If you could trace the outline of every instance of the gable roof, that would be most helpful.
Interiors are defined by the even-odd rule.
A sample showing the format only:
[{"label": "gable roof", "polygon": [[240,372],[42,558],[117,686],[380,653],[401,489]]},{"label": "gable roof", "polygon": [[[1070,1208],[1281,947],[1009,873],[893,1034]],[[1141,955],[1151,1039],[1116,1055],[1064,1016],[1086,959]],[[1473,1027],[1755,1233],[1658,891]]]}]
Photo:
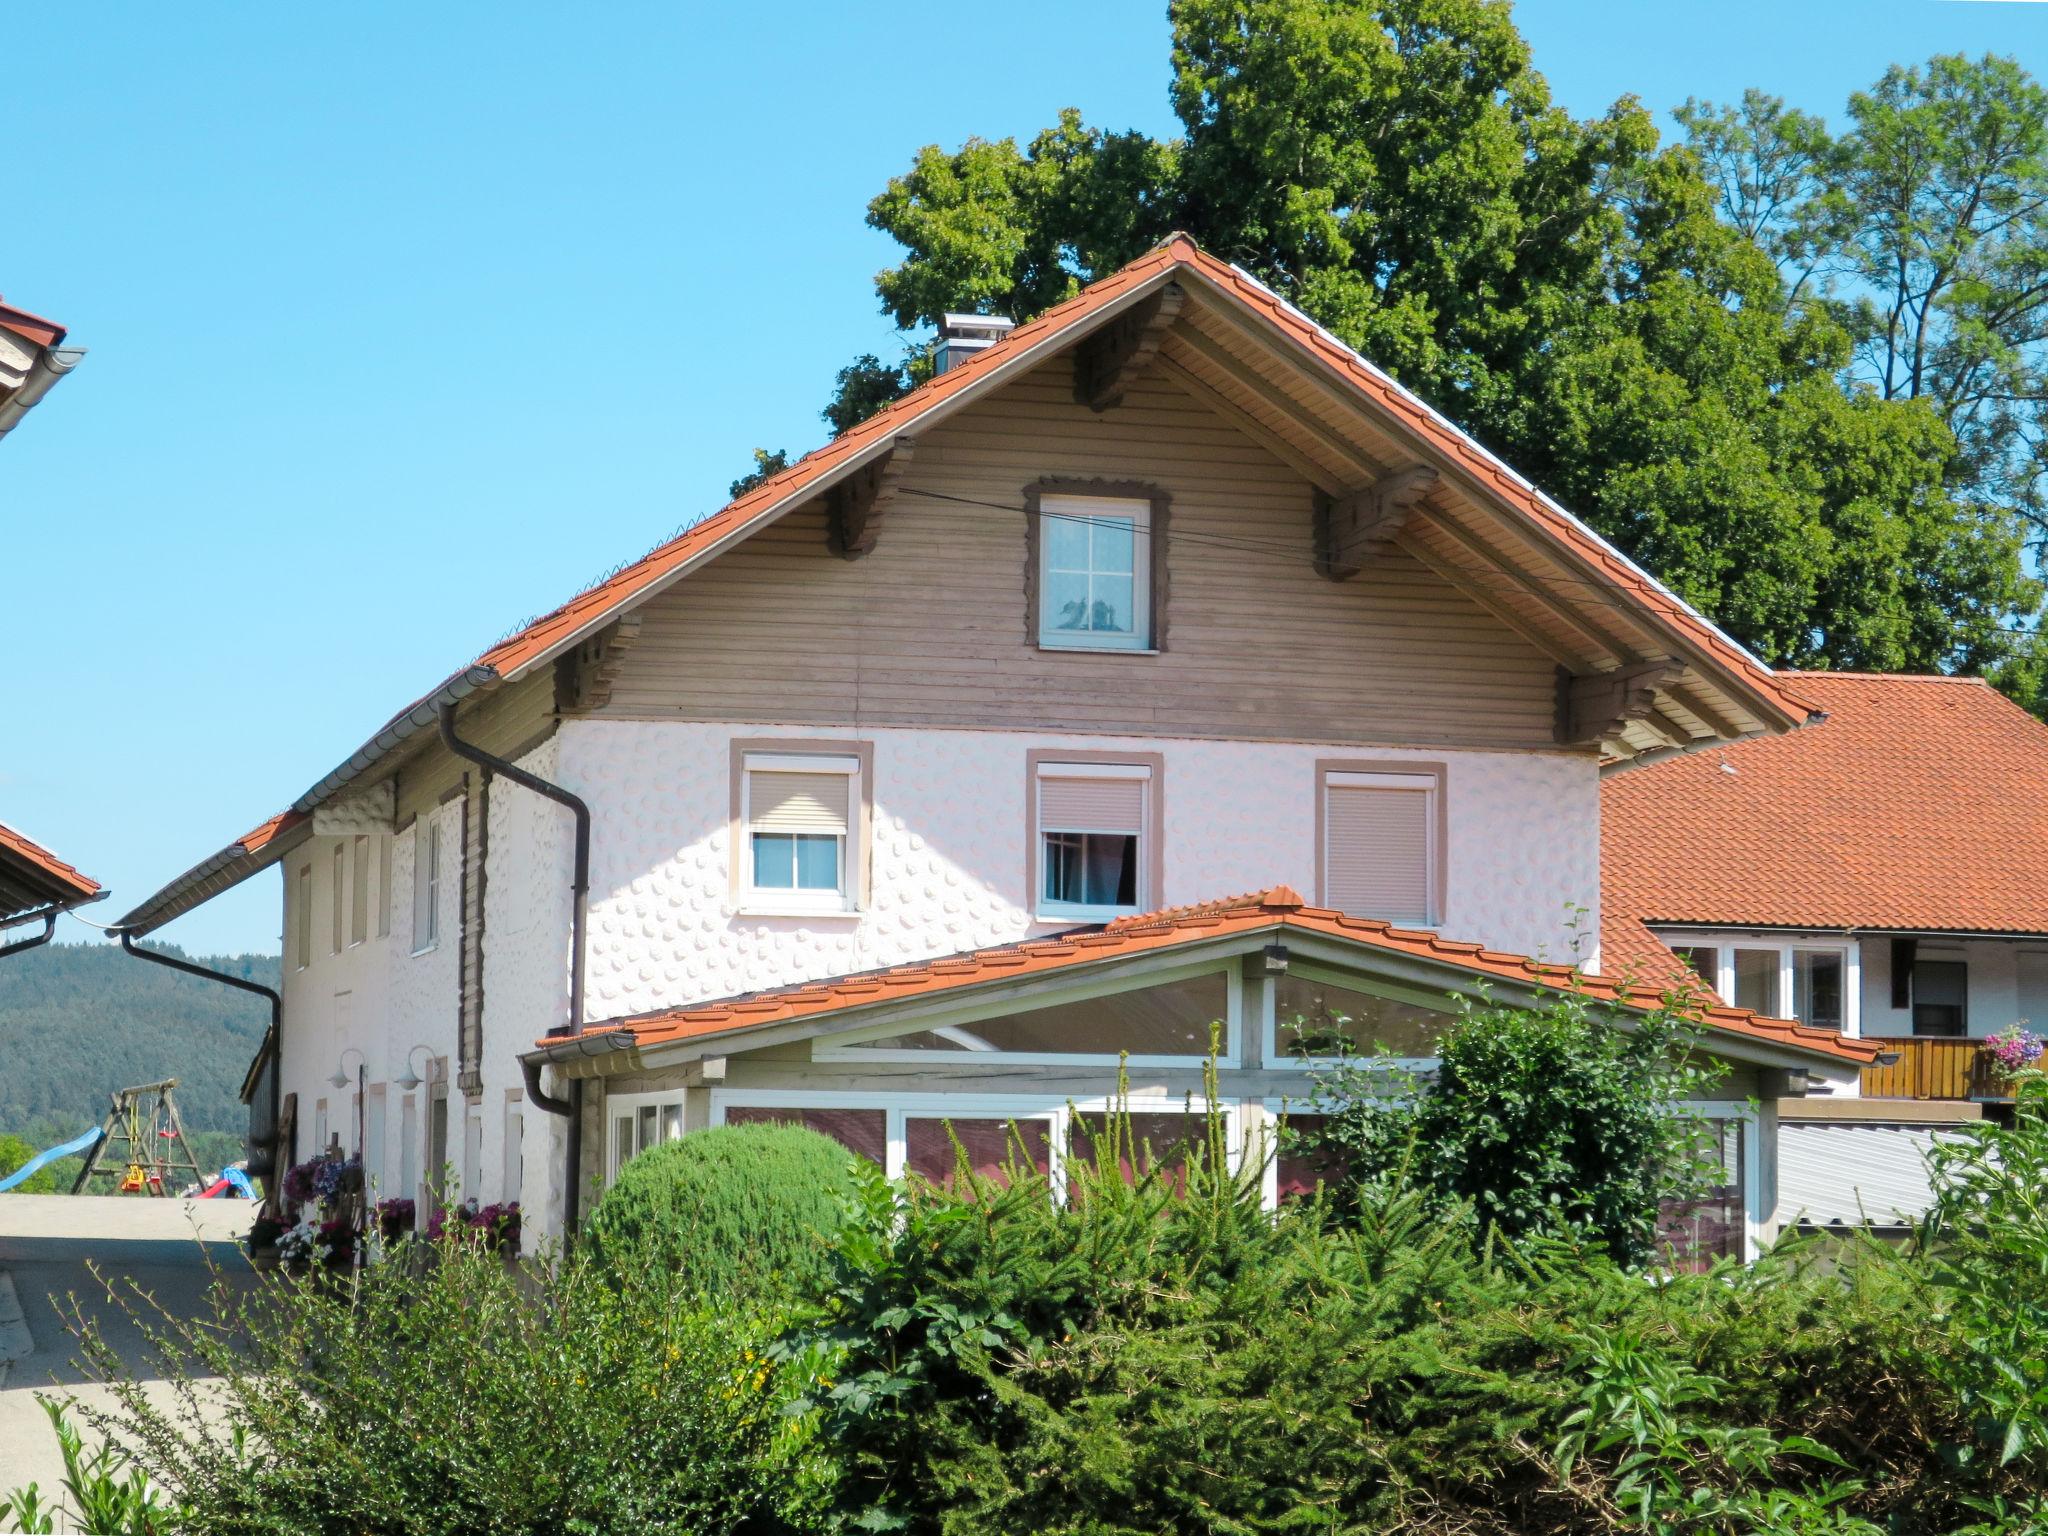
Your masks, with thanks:
[{"label": "gable roof", "polygon": [[1755,739],[1613,771],[1601,782],[1603,954],[1608,964],[1665,953],[1644,923],[2048,935],[2048,727],[1977,678],[1808,673],[1790,682],[1825,711],[1825,721],[1781,737]]},{"label": "gable roof", "polygon": [[[1274,933],[1335,939],[1376,954],[1432,963],[1450,979],[1504,981],[1553,989],[1576,988],[1598,1001],[1646,1011],[1659,1005],[1664,990],[1579,972],[1575,968],[1310,906],[1287,886],[1130,917],[1026,941],[943,956],[930,960],[592,1024],[575,1040],[543,1039],[536,1046],[566,1060],[589,1054],[599,1035],[616,1034],[613,1046],[641,1049],[680,1042],[734,1039],[773,1025],[820,1019],[869,1006],[906,1000],[940,1000],[970,989],[1204,943],[1219,938]],[[1874,1060],[1878,1046],[1715,1003],[1701,1015],[1708,1032],[1857,1067]]]},{"label": "gable roof", "polygon": [[100,884],[5,823],[0,823],[0,923],[51,910],[62,910],[99,900],[104,893]]},{"label": "gable roof", "polygon": [[[1183,282],[1199,299],[1181,312],[1185,324],[1210,324],[1245,349],[1284,360],[1274,366],[1314,381],[1322,406],[1294,402],[1298,426],[1322,442],[1370,436],[1405,463],[1422,454],[1455,488],[1436,498],[1444,506],[1443,528],[1403,544],[1576,672],[1623,670],[1647,658],[1668,659],[1682,671],[1658,697],[1655,722],[1637,714],[1622,727],[1629,751],[1710,736],[1789,728],[1807,719],[1812,707],[1753,656],[1457,427],[1242,270],[1218,260],[1179,235],[935,377],[626,566],[498,642],[392,717],[345,761],[291,803],[305,813],[433,728],[437,714],[478,692],[525,677],[724,551],[893,451],[894,445],[1046,361],[1173,282]],[[144,900],[120,925],[144,933],[206,898],[180,879]],[[1490,522],[1476,534],[1447,509],[1456,500],[1485,505]],[[1314,425],[1317,408],[1349,411],[1343,423]],[[1509,590],[1505,569],[1527,562],[1534,573]],[[1473,552],[1495,538],[1505,551],[1494,563]],[[1200,360],[1179,367],[1203,389]],[[1361,475],[1372,455],[1359,451],[1349,472]]]}]

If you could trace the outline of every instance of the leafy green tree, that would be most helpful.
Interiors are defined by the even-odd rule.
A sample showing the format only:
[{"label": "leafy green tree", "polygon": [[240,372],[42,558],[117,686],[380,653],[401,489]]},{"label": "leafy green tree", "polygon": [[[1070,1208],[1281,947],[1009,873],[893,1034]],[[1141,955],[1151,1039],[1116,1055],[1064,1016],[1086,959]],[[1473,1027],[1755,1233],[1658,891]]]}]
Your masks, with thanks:
[{"label": "leafy green tree", "polygon": [[[1757,96],[1732,113],[1689,103],[1690,144],[1663,147],[1647,112],[1631,97],[1582,122],[1555,105],[1504,0],[1174,0],[1171,96],[1183,133],[1170,141],[1090,126],[1071,108],[1030,141],[972,139],[953,152],[929,145],[870,204],[868,220],[906,250],[876,281],[884,310],[910,332],[954,309],[1033,316],[1178,229],[1247,268],[1515,463],[1746,643],[1776,662],[1931,670],[2007,666],[2041,594],[2020,566],[2021,528],[2007,510],[1967,494],[1977,429],[1946,403],[1854,387],[1871,328],[1855,311],[1811,301],[1850,224],[1834,191],[1850,158],[1814,119]],[[841,431],[911,382],[863,359],[845,371],[826,417]],[[1981,330],[2006,334],[2007,310],[1985,308]],[[2015,116],[2031,111],[2017,83],[2007,82]]]},{"label": "leafy green tree", "polygon": [[[39,1150],[21,1136],[10,1133],[0,1133],[0,1179],[20,1170]],[[58,1187],[51,1169],[47,1165],[16,1186],[16,1192],[32,1194],[58,1192]]]},{"label": "leafy green tree", "polygon": [[754,468],[733,481],[729,487],[729,493],[734,499],[744,495],[758,485],[787,468],[791,462],[787,450],[769,450],[757,447],[753,452]]}]

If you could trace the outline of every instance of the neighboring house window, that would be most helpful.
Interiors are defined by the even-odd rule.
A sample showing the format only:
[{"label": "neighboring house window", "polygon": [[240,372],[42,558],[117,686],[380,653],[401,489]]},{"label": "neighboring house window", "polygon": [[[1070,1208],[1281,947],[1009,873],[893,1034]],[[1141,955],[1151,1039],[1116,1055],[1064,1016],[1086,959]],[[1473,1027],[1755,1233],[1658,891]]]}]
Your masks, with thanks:
[{"label": "neighboring house window", "polygon": [[1776,949],[1735,948],[1732,952],[1732,994],[1726,997],[1735,1007],[1750,1010],[1769,1017],[1782,1016],[1779,984],[1780,952]]},{"label": "neighboring house window", "polygon": [[1810,1027],[1841,1031],[1845,1022],[1845,957],[1839,950],[1796,950],[1792,952],[1793,1017]]},{"label": "neighboring house window", "polygon": [[1348,914],[1423,927],[1440,921],[1441,779],[1437,772],[1356,771],[1325,765],[1320,772],[1322,845],[1319,851],[1323,904]]},{"label": "neighboring house window", "polygon": [[364,943],[368,936],[371,876],[370,871],[370,837],[359,835],[353,838],[350,901],[350,944],[354,945]]},{"label": "neighboring house window", "polygon": [[1852,947],[1804,940],[1726,944],[1687,942],[1682,935],[1671,938],[1673,953],[1693,969],[1724,1001],[1766,1016],[1791,1018],[1815,1028],[1851,1034],[1859,1030],[1855,1007],[1856,973]]},{"label": "neighboring house window", "polygon": [[743,756],[740,817],[745,837],[741,891],[743,905],[760,910],[845,911],[855,906],[857,895],[855,834],[860,824],[860,759],[854,756],[748,753]]},{"label": "neighboring house window", "polygon": [[1962,1036],[1968,1033],[1967,1008],[1967,964],[1961,961],[1916,959],[1912,971],[1912,1027],[1915,1036]]},{"label": "neighboring house window", "polygon": [[1046,920],[1087,922],[1138,912],[1156,898],[1153,866],[1158,856],[1158,772],[1150,761],[1038,761],[1032,779],[1036,833],[1034,885],[1037,915]]},{"label": "neighboring house window", "polygon": [[1037,566],[1037,639],[1041,646],[1072,649],[1144,651],[1155,648],[1153,568],[1156,516],[1160,504],[1153,499],[1059,494],[1035,495]]},{"label": "neighboring house window", "polygon": [[1719,951],[1716,947],[1696,945],[1681,945],[1675,947],[1674,954],[1697,975],[1707,988],[1717,990],[1719,986]]},{"label": "neighboring house window", "polygon": [[332,851],[331,862],[331,951],[337,954],[344,948],[344,927],[347,913],[346,904],[346,878],[347,850],[345,844],[337,843]]},{"label": "neighboring house window", "polygon": [[293,940],[296,967],[303,970],[309,963],[311,954],[312,908],[311,864],[301,865],[298,874],[293,929]]},{"label": "neighboring house window", "polygon": [[422,815],[415,823],[414,890],[413,913],[413,953],[418,954],[433,949],[438,941],[439,892],[441,877],[441,840],[438,820]]}]

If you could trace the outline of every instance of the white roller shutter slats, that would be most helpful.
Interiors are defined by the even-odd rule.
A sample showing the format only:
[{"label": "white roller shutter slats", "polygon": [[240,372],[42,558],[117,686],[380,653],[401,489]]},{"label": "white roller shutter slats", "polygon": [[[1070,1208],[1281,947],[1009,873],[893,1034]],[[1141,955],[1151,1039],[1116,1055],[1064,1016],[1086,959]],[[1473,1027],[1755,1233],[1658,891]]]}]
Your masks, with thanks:
[{"label": "white roller shutter slats", "polygon": [[851,776],[845,773],[820,773],[756,770],[750,770],[750,822],[754,831],[778,833],[848,835]]},{"label": "white roller shutter slats", "polygon": [[1060,777],[1056,768],[1048,768],[1038,782],[1040,825],[1042,831],[1141,835],[1143,829],[1145,782],[1144,778]]},{"label": "white roller shutter slats", "polygon": [[1421,780],[1412,787],[1347,785],[1333,782],[1327,786],[1325,877],[1327,903],[1348,914],[1423,925],[1433,920],[1431,849],[1433,793],[1431,781]]}]

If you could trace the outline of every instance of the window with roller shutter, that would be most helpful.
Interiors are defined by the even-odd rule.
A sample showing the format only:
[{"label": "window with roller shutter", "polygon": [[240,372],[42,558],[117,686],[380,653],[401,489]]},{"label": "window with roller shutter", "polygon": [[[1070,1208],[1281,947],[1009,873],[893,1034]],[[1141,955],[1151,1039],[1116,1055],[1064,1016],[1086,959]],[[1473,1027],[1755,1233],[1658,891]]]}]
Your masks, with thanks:
[{"label": "window with roller shutter", "polygon": [[1153,896],[1149,871],[1157,774],[1149,763],[1097,761],[1036,762],[1031,791],[1035,797],[1036,861],[1034,888],[1038,916],[1050,920],[1088,921],[1140,911]]},{"label": "window with roller shutter", "polygon": [[1326,770],[1322,775],[1322,904],[1352,915],[1417,926],[1430,926],[1439,921],[1440,781],[1436,774]]},{"label": "window with roller shutter", "polygon": [[743,761],[744,778],[742,816],[746,831],[745,894],[749,906],[844,910],[852,904],[849,846],[859,819],[858,758],[748,753]]}]

